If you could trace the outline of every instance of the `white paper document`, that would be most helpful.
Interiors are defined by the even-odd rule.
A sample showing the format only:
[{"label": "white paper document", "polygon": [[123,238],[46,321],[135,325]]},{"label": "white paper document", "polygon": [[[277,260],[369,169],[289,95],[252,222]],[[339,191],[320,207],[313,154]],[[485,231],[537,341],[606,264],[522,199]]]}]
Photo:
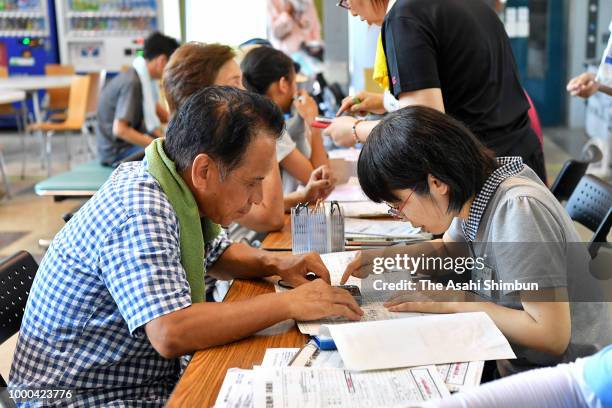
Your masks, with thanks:
[{"label": "white paper document", "polygon": [[396,407],[405,407],[412,404],[441,398],[450,395],[434,366],[428,366],[409,369],[365,372],[352,372],[340,369],[318,369],[286,367],[282,368],[260,368],[256,370],[254,385],[255,408],[290,408],[345,407],[357,408]]},{"label": "white paper document", "polygon": [[411,318],[340,324],[326,325],[321,328],[323,335],[331,335],[347,368],[353,370],[374,370],[437,364],[485,360],[508,359],[516,358],[507,340],[487,314],[483,312],[439,315],[416,316]]},{"label": "white paper document", "polygon": [[358,182],[355,182],[356,178],[350,178],[348,182],[344,184],[337,185],[332,192],[326,199],[326,201],[337,201],[341,203],[348,202],[360,202],[369,201],[368,197],[364,194]]},{"label": "white paper document", "polygon": [[329,150],[328,153],[330,159],[342,159],[355,162],[357,161],[361,151],[354,148],[349,148],[347,149],[337,149]]},{"label": "white paper document", "polygon": [[214,406],[216,408],[250,408],[254,406],[253,395],[253,387],[254,371],[235,368],[228,369],[223,383]]},{"label": "white paper document", "polygon": [[[391,312],[383,306],[385,299],[381,296],[376,296],[376,293],[362,293],[362,303],[361,307],[364,312],[360,322],[406,318],[423,315],[420,313],[405,313]],[[340,252],[321,255],[322,260],[330,272],[331,285],[338,285],[347,265],[353,260],[357,253],[354,250],[349,252]],[[301,333],[312,335],[318,335],[322,325],[327,324],[336,324],[355,323],[342,318],[331,318],[308,322],[296,322]],[[354,285],[361,288],[361,279],[350,277],[345,285]],[[276,292],[283,290],[276,285]]]},{"label": "white paper document", "polygon": [[383,306],[384,301],[372,301],[372,297],[362,293],[362,303],[361,308],[364,314],[359,321],[352,321],[342,318],[336,318],[324,319],[308,322],[297,322],[297,326],[301,333],[311,335],[320,335],[322,326],[362,324],[365,322],[372,322],[386,320],[401,320],[414,317],[423,316],[423,313],[392,312]]},{"label": "white paper document", "polygon": [[[294,348],[273,348],[267,349],[261,367],[284,367],[288,366],[295,367],[328,368],[346,369],[339,352],[336,350],[320,350],[312,340],[299,350]],[[436,368],[443,381],[450,392],[456,392],[479,386],[480,384],[485,361],[474,361],[472,362],[467,362],[444,364],[436,365]]]},{"label": "white paper document", "polygon": [[326,368],[345,368],[340,356],[337,351],[320,350],[314,342],[312,340],[300,349],[294,348],[268,348],[260,367],[286,367],[290,366],[295,367]]},{"label": "white paper document", "polygon": [[415,228],[409,222],[386,220],[371,220],[355,218],[345,218],[345,235],[357,235],[392,238],[411,238],[425,236],[422,232],[420,228]]},{"label": "white paper document", "polygon": [[261,364],[262,367],[277,367],[288,366],[291,361],[300,349],[298,348],[268,348],[265,353],[264,357]]},{"label": "white paper document", "polygon": [[[331,285],[339,285],[342,277],[349,263],[354,259],[358,252],[356,251],[349,251],[345,252],[339,252],[324,254],[320,257],[330,273],[330,277]],[[360,287],[361,279],[350,277],[346,284],[349,285],[355,285]]]},{"label": "white paper document", "polygon": [[452,392],[457,392],[479,386],[481,382],[481,379],[484,366],[484,361],[475,361],[471,362],[466,362],[436,365],[436,367],[447,387]]},{"label": "white paper document", "polygon": [[383,203],[375,203],[371,201],[364,201],[360,202],[344,202],[340,204],[344,217],[355,217],[359,218],[370,217],[384,217],[388,216],[388,206]]}]

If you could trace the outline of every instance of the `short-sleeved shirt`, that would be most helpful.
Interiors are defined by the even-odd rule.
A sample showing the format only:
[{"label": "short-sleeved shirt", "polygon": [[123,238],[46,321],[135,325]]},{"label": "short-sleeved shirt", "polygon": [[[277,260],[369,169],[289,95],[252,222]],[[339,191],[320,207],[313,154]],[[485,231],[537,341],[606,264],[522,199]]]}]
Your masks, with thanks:
[{"label": "short-sleeved shirt", "polygon": [[142,133],[147,133],[144,121],[142,85],[135,70],[131,68],[125,72],[120,73],[105,86],[100,94],[97,113],[96,138],[98,155],[101,163],[108,165],[113,163],[134,145],[119,138],[113,133],[113,121],[118,120],[125,120],[130,127]]},{"label": "short-sleeved shirt", "polygon": [[499,156],[520,154],[525,159],[540,146],[536,136],[531,130],[528,115],[529,105],[520,82],[510,43],[503,24],[493,10],[483,0],[397,0],[386,16],[383,25],[383,45],[387,61],[390,91],[398,98],[401,93],[440,87],[446,112],[467,125],[486,146],[490,148]]},{"label": "short-sleeved shirt", "polygon": [[[597,291],[595,287],[589,289],[584,285],[599,284],[596,279],[589,279],[590,256],[566,211],[533,171],[518,158],[499,158],[500,167],[491,175],[473,202],[467,220],[455,219],[451,227],[445,234],[445,242],[469,242],[474,257],[484,258],[486,267],[477,272],[472,270],[471,280],[527,284],[537,282],[539,290],[550,288],[567,288],[570,298],[571,334],[569,346],[561,356],[554,356],[517,345],[511,344],[519,359],[498,362],[498,366],[504,375],[531,368],[573,361],[578,357],[590,355],[606,345],[612,343],[612,327],[607,303],[591,301],[589,297],[581,296],[580,301],[572,301],[580,297],[579,290]],[[510,290],[504,291],[484,290],[484,286],[479,295],[501,305],[515,309],[522,309],[519,294]],[[592,292],[593,300],[600,299]]]},{"label": "short-sleeved shirt", "polygon": [[[310,159],[312,155],[311,136],[302,117],[296,114],[295,114],[286,120],[286,130],[294,144],[295,148],[308,159]],[[281,174],[282,180],[283,192],[286,194],[296,191],[301,184],[299,180],[298,180],[285,170],[283,168]]]},{"label": "short-sleeved shirt", "polygon": [[296,143],[295,143],[285,128],[282,133],[280,138],[276,142],[276,150],[277,160],[279,163],[289,155],[296,147]]},{"label": "short-sleeved shirt", "polygon": [[[9,381],[11,388],[68,388],[80,394],[70,401],[61,401],[60,406],[163,406],[180,376],[180,359],[165,359],[151,346],[143,327],[154,318],[191,306],[190,287],[180,260],[179,224],[177,216],[160,185],[146,170],[147,161],[122,164],[97,193],[85,204],[56,236],[43,259],[33,283],[21,327]],[[206,268],[210,267],[231,243],[223,233],[206,245]]]}]

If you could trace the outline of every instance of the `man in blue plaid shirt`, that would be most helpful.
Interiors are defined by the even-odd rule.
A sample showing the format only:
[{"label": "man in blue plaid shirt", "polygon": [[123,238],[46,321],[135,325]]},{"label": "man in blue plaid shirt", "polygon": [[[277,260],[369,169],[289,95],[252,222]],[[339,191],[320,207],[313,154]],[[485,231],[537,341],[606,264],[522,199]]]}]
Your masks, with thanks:
[{"label": "man in blue plaid shirt", "polygon": [[[43,399],[18,400],[21,406],[163,406],[180,375],[180,358],[197,350],[243,338],[285,319],[310,320],[333,316],[357,320],[362,312],[347,291],[329,286],[329,274],[318,255],[284,256],[255,249],[241,243],[231,243],[223,232],[206,242],[202,268],[221,279],[254,278],[276,275],[297,286],[295,290],[277,294],[272,293],[233,303],[194,302],[189,268],[182,264],[190,243],[181,239],[183,214],[153,174],[148,150],[144,161],[121,165],[99,191],[56,236],[41,264],[30,294],[9,379],[9,386],[18,390],[70,389],[72,398],[51,401]],[[162,146],[188,193],[195,201],[196,224],[201,218],[225,226],[245,214],[262,200],[262,181],[271,168],[275,145],[283,127],[282,113],[264,97],[227,87],[211,87],[194,94],[173,118]],[[305,274],[314,272],[321,278],[309,283]]]}]

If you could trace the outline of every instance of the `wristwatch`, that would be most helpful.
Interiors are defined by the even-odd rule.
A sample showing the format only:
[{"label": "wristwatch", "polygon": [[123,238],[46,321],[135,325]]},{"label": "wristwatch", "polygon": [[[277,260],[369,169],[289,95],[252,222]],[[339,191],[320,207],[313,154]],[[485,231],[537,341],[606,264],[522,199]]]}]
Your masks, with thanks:
[{"label": "wristwatch", "polygon": [[358,119],[353,123],[352,128],[352,134],[354,142],[355,145],[361,142],[357,135],[357,133],[356,128],[359,123],[363,122],[363,119]]}]

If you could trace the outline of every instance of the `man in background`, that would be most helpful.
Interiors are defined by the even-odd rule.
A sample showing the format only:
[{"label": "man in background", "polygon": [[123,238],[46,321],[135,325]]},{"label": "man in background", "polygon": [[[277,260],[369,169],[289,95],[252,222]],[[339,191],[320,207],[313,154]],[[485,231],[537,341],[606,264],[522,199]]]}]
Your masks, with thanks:
[{"label": "man in background", "polygon": [[162,136],[160,119],[164,119],[164,110],[159,103],[159,87],[157,81],[162,77],[163,71],[171,55],[179,45],[176,40],[155,31],[145,40],[143,56],[137,57],[130,68],[118,75],[105,86],[100,96],[97,114],[98,120],[96,127],[96,132],[98,156],[101,163],[107,165],[115,166],[124,159],[143,150],[154,139]]}]

